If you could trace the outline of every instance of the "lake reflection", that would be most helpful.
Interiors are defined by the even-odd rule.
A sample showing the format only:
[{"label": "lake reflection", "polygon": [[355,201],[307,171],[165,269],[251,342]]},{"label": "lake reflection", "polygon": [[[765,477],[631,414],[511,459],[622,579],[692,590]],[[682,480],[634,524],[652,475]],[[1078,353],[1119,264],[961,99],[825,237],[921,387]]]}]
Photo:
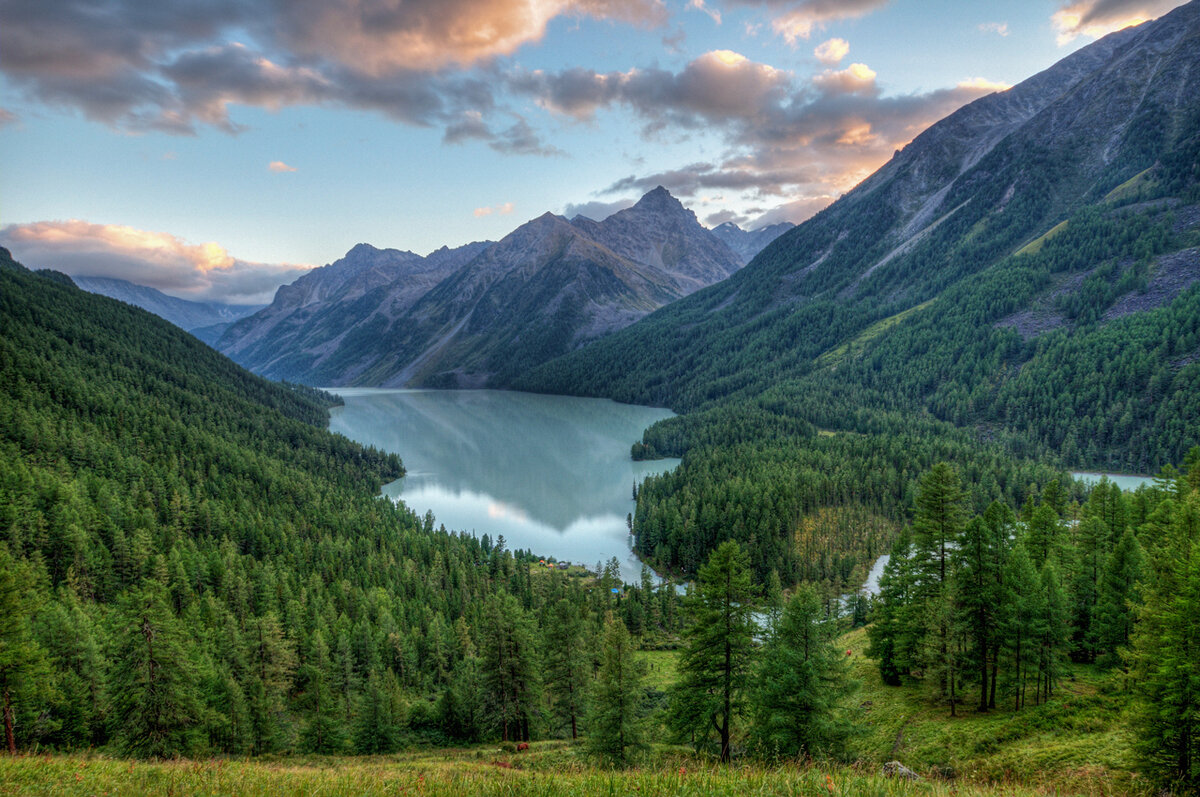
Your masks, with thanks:
[{"label": "lake reflection", "polygon": [[629,458],[630,447],[651,423],[673,415],[667,410],[619,404],[612,401],[500,391],[456,391],[335,388],[346,404],[331,411],[330,430],[400,455],[408,472],[405,478],[384,486],[384,494],[401,498],[418,514],[431,509],[439,523],[450,529],[505,536],[508,546],[589,565],[618,556],[627,580],[638,578],[641,564],[630,554],[626,515],[633,510],[632,485],[644,477],[676,466],[678,459],[638,463]]}]

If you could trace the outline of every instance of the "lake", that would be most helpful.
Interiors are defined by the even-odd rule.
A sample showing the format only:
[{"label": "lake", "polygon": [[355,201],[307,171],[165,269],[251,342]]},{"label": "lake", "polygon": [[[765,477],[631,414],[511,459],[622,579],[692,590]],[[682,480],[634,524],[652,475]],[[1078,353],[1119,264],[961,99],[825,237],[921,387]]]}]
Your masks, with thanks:
[{"label": "lake", "polygon": [[1154,477],[1150,476],[1122,474],[1087,472],[1071,472],[1072,477],[1089,485],[1098,484],[1102,477],[1106,476],[1110,482],[1114,483],[1124,491],[1134,491],[1143,484],[1154,486]]},{"label": "lake", "polygon": [[452,530],[505,537],[508,549],[523,549],[590,567],[617,556],[626,582],[640,578],[641,564],[631,552],[626,518],[634,509],[632,486],[650,474],[673,469],[680,460],[632,462],[629,451],[648,425],[673,415],[669,410],[621,404],[608,400],[484,390],[459,391],[329,388],[344,399],[345,405],[331,410],[330,430],[401,456],[407,476],[383,487],[384,495],[401,499],[419,515],[432,510],[437,522]]}]

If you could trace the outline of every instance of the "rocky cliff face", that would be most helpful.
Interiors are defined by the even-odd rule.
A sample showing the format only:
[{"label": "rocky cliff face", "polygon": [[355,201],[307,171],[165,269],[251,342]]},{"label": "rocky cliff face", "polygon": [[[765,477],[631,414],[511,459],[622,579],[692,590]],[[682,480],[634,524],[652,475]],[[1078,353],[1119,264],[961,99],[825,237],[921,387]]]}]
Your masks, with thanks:
[{"label": "rocky cliff face", "polygon": [[581,217],[571,221],[548,213],[523,225],[499,242],[436,251],[427,257],[358,245],[339,262],[315,271],[279,291],[271,307],[227,330],[219,347],[241,363],[268,376],[323,385],[339,384],[472,386],[502,384],[531,367],[626,326],[667,303],[735,273],[743,261],[661,186],[633,206],[598,223]]},{"label": "rocky cliff face", "polygon": [[686,294],[728,277],[744,263],[721,239],[699,224],[693,212],[687,209],[663,187],[659,186],[645,195],[633,206],[613,214],[600,222],[581,217],[571,222],[597,242],[628,260],[653,267],[671,276]]},{"label": "rocky cliff face", "polygon": [[269,307],[227,328],[217,342],[217,348],[245,366],[271,377],[301,381],[306,374],[316,369],[365,323],[373,327],[379,319],[391,320],[403,314],[412,304],[440,281],[490,244],[478,242],[454,249],[442,248],[425,258],[408,251],[376,248],[368,244],[358,244],[339,260],[304,275],[291,284],[280,287]]}]

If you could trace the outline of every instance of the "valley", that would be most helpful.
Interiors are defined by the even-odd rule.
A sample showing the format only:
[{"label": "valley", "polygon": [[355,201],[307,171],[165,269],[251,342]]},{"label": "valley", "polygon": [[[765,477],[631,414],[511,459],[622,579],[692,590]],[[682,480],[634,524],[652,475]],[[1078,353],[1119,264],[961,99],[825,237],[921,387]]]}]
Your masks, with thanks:
[{"label": "valley", "polygon": [[[87,107],[86,123],[152,119],[148,142],[194,119],[256,146],[267,137],[223,113],[252,97],[295,129],[305,102],[320,140],[373,150],[375,136],[329,136],[321,114],[353,111],[356,125],[386,96],[388,124],[414,124],[463,156],[539,157],[540,169],[472,169],[471,183],[539,177],[538,209],[479,192],[448,200],[436,230],[421,219],[452,163],[405,161],[359,207],[396,196],[412,217],[359,227],[328,197],[305,245],[405,229],[429,254],[359,243],[320,268],[234,257],[218,244],[75,220],[0,228],[40,258],[29,263],[0,246],[0,716],[5,730],[0,793],[595,794],[1195,794],[1200,782],[1200,0],[1192,0],[1140,24],[1087,33],[1115,4],[1094,3],[1072,30],[1085,37],[1011,86],[978,78],[932,93],[887,94],[847,39],[805,40],[893,10],[802,2],[768,25],[738,3],[690,4],[688,20],[786,48],[809,80],[722,48],[675,65],[591,71],[516,60],[526,38],[561,47],[552,8],[522,33],[451,4],[367,9],[346,28],[261,27],[200,16],[151,20],[174,33],[138,52],[158,66],[144,97],[179,91],[157,117]],[[631,153],[619,134],[592,150],[607,182],[563,202],[546,176],[592,163],[540,138],[529,122],[550,114],[562,142],[595,135],[617,113],[646,147]],[[241,232],[287,212],[272,181],[292,180],[286,200],[304,201],[335,158],[296,165],[303,148],[272,154],[251,184],[280,203],[238,220]],[[572,31],[624,23],[676,56],[690,39],[663,32],[680,10],[573,6]],[[1003,46],[1009,24],[946,16],[946,29]],[[141,157],[147,170],[191,167],[200,147]],[[184,51],[185,29],[248,39]],[[41,122],[0,110],[0,137]],[[118,278],[145,273],[197,303]],[[667,149],[693,159],[684,169],[644,163]],[[66,78],[98,69],[58,70],[54,102],[67,102]],[[579,53],[624,54],[580,33]],[[90,267],[77,279],[55,268],[57,257]],[[383,28],[397,35],[377,52],[363,44]],[[364,185],[385,167],[354,161]]]}]

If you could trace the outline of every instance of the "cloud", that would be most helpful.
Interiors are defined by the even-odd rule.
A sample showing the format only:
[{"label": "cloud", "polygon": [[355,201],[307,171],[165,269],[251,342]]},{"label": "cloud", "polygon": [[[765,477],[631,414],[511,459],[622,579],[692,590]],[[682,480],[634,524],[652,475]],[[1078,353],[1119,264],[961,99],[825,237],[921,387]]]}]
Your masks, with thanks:
[{"label": "cloud", "polygon": [[472,140],[482,141],[495,151],[506,154],[549,156],[564,155],[562,151],[552,145],[543,142],[526,120],[514,114],[516,121],[507,128],[497,132],[488,125],[479,111],[469,110],[463,112],[446,127],[443,137],[443,143],[459,144]]},{"label": "cloud", "polygon": [[815,57],[821,62],[828,65],[834,65],[840,62],[849,52],[849,44],[846,40],[839,38],[834,38],[826,41],[817,46],[814,51]]},{"label": "cloud", "polygon": [[626,198],[608,202],[596,200],[578,204],[569,204],[565,206],[562,215],[569,219],[581,216],[597,221],[602,221],[614,213],[635,205],[635,200]]},{"label": "cloud", "polygon": [[[543,37],[548,23],[557,17],[591,18],[644,27],[664,26],[668,15],[662,0],[270,0],[107,0],[103,3],[48,3],[43,0],[4,0],[4,24],[0,29],[0,70],[27,99],[80,112],[87,118],[133,134],[152,130],[191,136],[206,124],[234,134],[241,129],[229,119],[229,107],[239,105],[276,110],[287,106],[331,104],[380,112],[395,120],[418,125],[441,124],[467,108],[489,111],[492,101],[487,64]],[[468,76],[463,70],[475,67],[485,72]],[[253,47],[237,43],[243,36]]]},{"label": "cloud", "polygon": [[1006,37],[1009,35],[1008,24],[1005,22],[987,22],[982,23],[977,26],[980,31],[994,33],[1002,37]]},{"label": "cloud", "polygon": [[1114,31],[1156,18],[1180,4],[1179,0],[1081,0],[1062,5],[1050,18],[1058,33],[1057,40],[1059,45],[1065,45],[1080,36],[1098,38]]},{"label": "cloud", "polygon": [[512,213],[515,208],[514,203],[510,201],[491,207],[479,207],[474,209],[473,214],[476,218],[488,216],[494,213],[500,215],[507,215]]},{"label": "cloud", "polygon": [[875,79],[877,75],[875,71],[863,63],[853,63],[846,69],[837,71],[827,70],[813,78],[812,84],[824,92],[832,94],[863,93],[872,93],[876,91]]},{"label": "cloud", "polygon": [[52,268],[73,275],[117,278],[152,287],[182,298],[247,304],[269,302],[277,286],[292,281],[311,267],[306,265],[257,263],[236,258],[216,242],[191,244],[169,233],[146,231],[127,226],[99,224],[78,220],[45,221],[0,227],[0,242],[19,256],[21,261],[34,268]]},{"label": "cloud", "polygon": [[1013,86],[1007,82],[997,81],[982,77],[975,77],[959,82],[956,86],[961,89],[976,89],[988,92],[1003,91],[1007,90]]},{"label": "cloud", "polygon": [[722,17],[720,11],[716,9],[710,8],[706,5],[705,0],[690,0],[687,4],[687,8],[697,10],[702,12],[709,16],[716,25],[721,25],[722,21]]},{"label": "cloud", "polygon": [[18,115],[7,109],[0,107],[0,128],[13,124],[19,121]]},{"label": "cloud", "polygon": [[783,222],[798,224],[811,217],[837,199],[835,195],[819,195],[796,199],[777,206],[757,216],[748,226],[742,225],[744,229],[753,230]]},{"label": "cloud", "polygon": [[740,214],[731,210],[726,209],[708,215],[704,219],[704,224],[711,229],[725,223],[730,222],[740,227],[750,221],[750,217],[744,214]]},{"label": "cloud", "polygon": [[554,73],[542,71],[512,75],[509,89],[531,95],[541,106],[583,121],[606,109],[618,107],[630,110],[643,121],[643,134],[651,137],[666,127],[701,129],[723,141],[726,150],[718,157],[648,174],[633,174],[614,180],[601,194],[643,193],[661,184],[679,197],[696,197],[711,193],[739,194],[742,199],[788,199],[789,204],[766,220],[801,220],[862,180],[926,128],[968,102],[1008,86],[975,77],[956,86],[925,93],[885,96],[875,71],[859,62],[840,70],[828,70],[806,79],[727,51],[714,51],[694,60],[678,72],[651,69],[604,73],[575,69]]},{"label": "cloud", "polygon": [[727,4],[766,9],[772,16],[771,28],[792,46],[796,46],[800,39],[808,40],[815,31],[822,30],[830,23],[838,20],[862,17],[886,5],[889,0],[798,0],[727,0]]},{"label": "cloud", "polygon": [[741,54],[727,50],[715,50],[694,59],[679,74],[659,69],[634,69],[627,72],[598,73],[578,67],[553,74],[541,71],[514,75],[509,79],[513,90],[534,95],[543,106],[553,111],[580,119],[590,118],[599,108],[617,104],[628,105],[650,121],[652,129],[660,129],[670,123],[693,128],[705,122],[745,118],[765,105],[783,101],[791,80],[790,75],[767,65],[751,61]]},{"label": "cloud", "polygon": [[289,165],[282,161],[275,160],[277,161],[271,161],[268,165],[268,170],[275,173],[280,173],[297,172],[296,168]]}]

